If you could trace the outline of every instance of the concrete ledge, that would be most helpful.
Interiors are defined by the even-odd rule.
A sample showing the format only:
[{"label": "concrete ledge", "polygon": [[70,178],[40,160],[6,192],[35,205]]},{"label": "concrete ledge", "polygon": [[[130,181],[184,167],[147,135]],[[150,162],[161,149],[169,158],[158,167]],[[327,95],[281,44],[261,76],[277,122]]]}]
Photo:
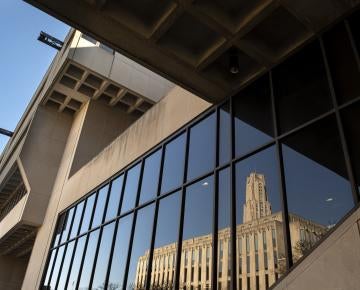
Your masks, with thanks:
[{"label": "concrete ledge", "polygon": [[65,185],[59,209],[60,212],[111,176],[122,169],[137,158],[149,150],[189,121],[212,105],[179,87],[175,87],[169,94],[117,138],[98,155],[71,177]]},{"label": "concrete ledge", "polygon": [[355,290],[359,289],[360,281],[360,233],[359,228],[360,212],[360,208],[358,208],[307,257],[288,274],[278,285],[273,288],[275,290],[301,290],[305,289],[310,290],[324,289],[331,290]]}]

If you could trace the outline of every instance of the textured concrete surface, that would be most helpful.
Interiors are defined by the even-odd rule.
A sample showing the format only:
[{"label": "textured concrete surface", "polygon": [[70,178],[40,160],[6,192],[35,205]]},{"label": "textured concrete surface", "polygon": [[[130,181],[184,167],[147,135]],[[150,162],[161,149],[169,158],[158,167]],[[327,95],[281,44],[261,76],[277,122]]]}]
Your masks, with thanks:
[{"label": "textured concrete surface", "polygon": [[307,257],[287,276],[273,289],[276,290],[317,290],[321,289],[332,290],[356,290],[360,289],[360,235],[359,227],[360,215],[360,208],[359,208],[342,224],[321,244]]},{"label": "textured concrete surface", "polygon": [[[23,290],[38,289],[41,279],[42,271],[45,266],[47,254],[59,212],[76,201],[102,182],[120,170],[160,142],[165,138],[209,107],[210,104],[180,88],[176,86],[169,94],[147,112],[91,160],[70,176],[71,169],[81,137],[82,131],[86,126],[87,113],[91,117],[91,105],[87,104],[76,114],[68,136],[63,155],[54,184],[44,222],[38,232],[22,286]],[[88,120],[96,120],[95,114]],[[100,150],[101,144],[95,151]],[[87,138],[81,141],[86,143]],[[107,138],[109,143],[111,138]]]}]

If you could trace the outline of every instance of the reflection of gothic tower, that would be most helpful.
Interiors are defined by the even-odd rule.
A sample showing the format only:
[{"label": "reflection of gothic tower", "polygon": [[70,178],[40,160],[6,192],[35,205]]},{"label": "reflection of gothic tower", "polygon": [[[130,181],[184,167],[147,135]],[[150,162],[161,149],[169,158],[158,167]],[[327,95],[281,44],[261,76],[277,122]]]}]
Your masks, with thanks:
[{"label": "reflection of gothic tower", "polygon": [[246,183],[246,195],[245,193],[246,198],[244,206],[243,217],[243,223],[249,222],[266,216],[271,215],[272,211],[271,210],[271,205],[268,200],[268,194],[266,190],[265,177],[263,174],[256,173],[252,172],[247,178]]}]

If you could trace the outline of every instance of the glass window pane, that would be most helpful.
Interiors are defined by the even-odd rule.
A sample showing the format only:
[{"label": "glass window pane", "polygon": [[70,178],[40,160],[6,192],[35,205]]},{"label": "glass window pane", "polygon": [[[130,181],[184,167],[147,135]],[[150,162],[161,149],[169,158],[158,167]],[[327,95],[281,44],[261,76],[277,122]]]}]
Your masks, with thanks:
[{"label": "glass window pane", "polygon": [[273,132],[273,125],[270,89],[269,75],[267,74],[244,89],[232,98],[233,102],[234,125],[235,137],[235,156],[241,156],[258,147],[272,140]]},{"label": "glass window pane", "polygon": [[99,235],[100,230],[98,229],[89,234],[89,238],[88,243],[86,249],[85,256],[80,276],[79,289],[88,289],[89,287],[90,280],[94,262]]},{"label": "glass window pane", "polygon": [[274,93],[277,105],[279,123],[281,132],[286,132],[330,110],[332,106],[327,78],[320,46],[318,41],[314,41],[274,69],[273,73]]},{"label": "glass window pane", "polygon": [[[131,253],[131,257],[128,271],[127,288],[134,289],[138,289],[139,285],[137,283],[137,268],[138,264],[142,259],[148,252],[150,248],[150,244],[153,225],[154,211],[154,204],[152,204],[138,211],[135,230],[134,235],[132,248]],[[147,268],[148,259],[145,264]]]},{"label": "glass window pane", "polygon": [[218,173],[218,239],[218,243],[219,247],[218,252],[218,281],[223,285],[227,285],[227,281],[229,281],[231,277],[231,262],[232,258],[231,251],[230,222],[231,210],[231,187],[230,170],[229,168],[225,168]]},{"label": "glass window pane", "polygon": [[[303,255],[311,249],[313,245],[349,211],[353,206],[353,200],[350,185],[347,179],[345,166],[335,118],[331,116],[301,131],[295,135],[287,138],[282,146],[284,158],[285,176],[289,215],[290,215],[290,228],[293,258],[295,262]],[[305,239],[300,239],[300,231],[304,229]]]},{"label": "glass window pane", "polygon": [[103,219],[104,213],[108,192],[109,186],[107,185],[105,186],[99,190],[97,197],[95,208],[94,215],[91,228],[94,228],[101,224]]},{"label": "glass window pane", "polygon": [[99,250],[96,263],[95,268],[94,276],[91,289],[105,289],[105,282],[108,266],[109,264],[110,252],[112,244],[115,225],[115,222],[112,223],[104,227],[103,230]]},{"label": "glass window pane", "polygon": [[125,187],[124,194],[121,211],[121,214],[126,212],[134,208],[135,207],[136,197],[138,189],[139,178],[140,174],[141,167],[141,163],[140,163],[128,170],[127,174]]},{"label": "glass window pane", "polygon": [[353,168],[355,172],[354,172],[358,188],[360,189],[360,149],[359,151],[360,145],[360,125],[359,127],[360,121],[360,102],[358,102],[343,110],[341,115],[344,123],[344,127],[346,134],[347,141],[350,153]]},{"label": "glass window pane", "polygon": [[358,10],[349,17],[349,23],[351,30],[355,43],[358,53],[359,55],[360,53],[360,10]]},{"label": "glass window pane", "polygon": [[70,235],[69,239],[71,239],[78,235],[78,234],[80,223],[81,218],[83,211],[85,201],[81,201],[76,207],[76,210],[73,222],[73,224]]},{"label": "glass window pane", "polygon": [[220,118],[219,123],[220,121],[219,136],[219,165],[222,165],[230,161],[231,157],[231,123],[230,106],[229,101],[222,106],[220,107],[219,114]]},{"label": "glass window pane", "polygon": [[323,38],[328,62],[330,67],[335,92],[339,103],[343,103],[360,96],[360,72],[355,57],[354,51],[351,45],[350,38],[344,23],[342,22],[326,33],[325,33]]},{"label": "glass window pane", "polygon": [[107,207],[107,211],[105,221],[107,221],[117,216],[118,210],[121,194],[123,183],[123,175],[120,176],[112,181],[111,188],[111,190]]},{"label": "glass window pane", "polygon": [[[160,200],[155,240],[153,260],[152,264],[151,283],[151,288],[159,287],[163,287],[163,289],[173,287],[176,261],[177,242],[180,212],[180,205],[181,201],[179,191],[165,198]],[[137,277],[136,278],[140,285],[144,285],[146,278],[147,268],[146,266],[148,257],[148,253],[139,260]],[[156,266],[159,265],[154,263],[161,258],[162,261],[161,273]]]},{"label": "glass window pane", "polygon": [[186,136],[184,133],[170,142],[165,146],[165,152],[163,170],[163,175],[161,189],[161,193],[167,192],[181,185],[183,181],[184,169],[185,154]]},{"label": "glass window pane", "polygon": [[44,286],[49,286],[49,282],[50,276],[53,266],[55,260],[56,252],[57,254],[57,249],[54,250],[53,251],[52,249],[50,258],[47,268],[46,275],[44,281]]},{"label": "glass window pane", "polygon": [[[272,285],[276,280],[278,276],[284,274],[285,270],[285,244],[283,238],[283,229],[280,196],[278,168],[275,147],[273,146],[237,163],[235,167],[236,212],[236,220],[237,224],[236,233],[237,283],[237,289],[241,289],[240,281],[244,284],[245,282],[250,284],[250,289],[256,289],[256,282],[255,278],[256,272],[264,272],[265,270],[265,255],[268,259],[269,285]],[[266,248],[263,247],[263,243],[258,242],[260,228],[270,240],[272,231],[274,232],[274,243],[266,242]],[[277,252],[282,264],[275,263],[274,251]],[[258,259],[258,265],[256,265],[256,259]],[[257,271],[256,266],[259,267]],[[249,280],[246,278],[250,276]]]},{"label": "glass window pane", "polygon": [[58,251],[56,259],[54,266],[53,272],[52,274],[50,284],[49,282],[50,289],[55,289],[56,284],[59,274],[59,272],[62,260],[63,260],[63,257],[65,246],[61,246],[58,250]]},{"label": "glass window pane", "polygon": [[216,121],[216,114],[211,114],[210,116],[201,121],[190,129],[190,141],[189,150],[188,171],[187,180],[191,180],[212,170],[215,166],[215,151]]},{"label": "glass window pane", "polygon": [[[211,287],[211,260],[212,230],[213,202],[214,180],[213,176],[210,176],[186,188],[186,195],[184,219],[183,234],[182,251],[180,273],[180,287],[182,288],[189,284],[191,280],[191,269],[192,271],[191,259],[192,251],[195,251],[195,255],[199,255],[199,249],[201,248],[205,255],[203,259],[204,269],[202,269],[203,273],[203,287]],[[194,283],[195,287],[199,286],[198,283]],[[199,244],[203,245],[200,248],[198,245]]]},{"label": "glass window pane", "polygon": [[70,270],[70,274],[69,278],[68,283],[65,288],[66,289],[72,290],[76,289],[79,273],[80,268],[83,255],[86,238],[86,236],[83,236],[77,240],[77,243],[74,256],[72,265]]},{"label": "glass window pane", "polygon": [[59,243],[62,243],[68,240],[70,228],[71,228],[72,221],[75,209],[75,206],[68,211],[67,212],[63,227],[63,233],[62,231],[61,242]]},{"label": "glass window pane", "polygon": [[140,204],[150,200],[156,197],[158,185],[160,169],[161,155],[162,150],[159,150],[154,153],[145,159],[143,176],[142,179],[142,183],[140,195]]},{"label": "glass window pane", "polygon": [[122,289],[127,256],[128,254],[128,250],[130,237],[133,218],[133,214],[129,214],[119,220],[119,224],[117,230],[116,238],[115,242],[114,251],[112,257],[111,267],[110,274],[108,282],[108,289]]},{"label": "glass window pane", "polygon": [[67,214],[66,212],[62,214],[61,214],[58,220],[57,224],[55,237],[53,243],[53,247],[55,247],[59,245],[61,236],[65,222]]},{"label": "glass window pane", "polygon": [[93,194],[87,198],[86,204],[82,221],[81,226],[80,232],[79,234],[83,233],[89,230],[89,228],[93,211],[94,204],[95,200],[95,194]]},{"label": "glass window pane", "polygon": [[71,260],[73,253],[75,241],[71,241],[67,246],[66,253],[60,275],[57,288],[59,290],[64,290],[66,289],[65,286],[69,271],[69,268]]}]

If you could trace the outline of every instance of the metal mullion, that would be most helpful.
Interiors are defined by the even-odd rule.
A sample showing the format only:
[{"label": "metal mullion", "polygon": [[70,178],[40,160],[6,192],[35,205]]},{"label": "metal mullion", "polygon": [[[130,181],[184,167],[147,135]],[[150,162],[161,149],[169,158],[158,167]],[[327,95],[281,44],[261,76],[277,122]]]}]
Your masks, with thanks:
[{"label": "metal mullion", "polygon": [[302,130],[310,126],[315,123],[328,117],[329,116],[333,115],[335,113],[335,109],[332,109],[322,114],[317,117],[306,122],[301,125],[290,130],[286,132],[279,135],[276,139],[278,140],[282,139],[281,140],[293,135]]},{"label": "metal mullion", "polygon": [[[80,235],[81,226],[85,212],[87,202],[87,198],[85,201],[84,199],[84,205],[82,213],[80,219],[79,224],[79,228],[76,234],[72,239],[68,240],[68,242],[72,241],[86,234],[87,232],[87,231],[84,233]],[[60,244],[50,249],[56,249],[63,245],[65,243],[61,244]],[[77,206],[80,202],[74,206],[78,207]],[[82,200],[81,201],[82,203]]]},{"label": "metal mullion", "polygon": [[214,157],[215,162],[214,167],[214,172],[219,165],[219,156],[220,138],[220,108],[218,105],[215,112],[216,121],[215,126],[216,126],[215,131],[216,129],[215,138],[215,159]]},{"label": "metal mullion", "polygon": [[79,287],[80,280],[82,275],[83,264],[85,259],[86,253],[87,255],[87,250],[88,242],[90,237],[90,233],[87,233],[86,241],[85,242],[84,249],[82,255],[81,261],[80,263],[79,274],[77,278],[76,285],[75,289],[78,289]]},{"label": "metal mullion", "polygon": [[71,271],[72,270],[73,262],[76,252],[77,249],[78,239],[74,241],[74,247],[71,259],[70,261],[69,268],[67,275],[65,279],[66,279],[65,282],[65,289],[67,289],[68,284]]},{"label": "metal mullion", "polygon": [[[51,257],[52,256],[48,254],[52,251],[57,251],[56,245],[55,247],[54,244],[56,237],[56,231],[59,225],[59,218],[58,216],[57,221],[55,226],[55,230],[53,234],[52,241],[51,243],[52,247],[50,245],[49,251],[48,249],[47,260],[44,269],[45,269],[42,274],[41,283],[42,286],[45,282],[46,277],[46,273],[47,273]],[[60,242],[61,235],[60,234],[59,241]],[[55,263],[55,258],[57,257],[54,257],[54,261]],[[51,272],[53,270],[52,268]],[[54,234],[55,232],[55,236]],[[50,277],[49,278],[50,280]]]},{"label": "metal mullion", "polygon": [[144,173],[145,164],[145,160],[147,156],[145,157],[143,157],[140,162],[141,162],[140,167],[140,173],[138,181],[138,185],[137,190],[135,202],[135,207],[136,209],[139,205],[141,192],[142,186],[143,177]]},{"label": "metal mullion", "polygon": [[140,174],[138,181],[138,185],[136,194],[135,207],[134,214],[134,218],[131,231],[131,237],[130,239],[128,253],[126,265],[124,276],[123,289],[126,290],[126,287],[129,269],[132,251],[133,242],[135,233],[135,226],[136,228],[138,209],[136,209],[136,208],[140,199],[141,188],[142,182],[143,173],[144,169],[145,157],[143,157],[139,162],[139,163],[135,164],[132,168],[136,166],[137,166],[137,164],[141,163]]},{"label": "metal mullion", "polygon": [[137,209],[134,213],[131,230],[129,243],[128,247],[128,251],[126,261],[126,265],[123,280],[122,290],[126,290],[126,287],[129,269],[131,256],[132,251],[133,241],[136,223],[137,221],[137,213],[138,213]]},{"label": "metal mullion", "polygon": [[[230,162],[233,163],[238,163],[238,162],[246,159],[274,145],[276,142],[277,141],[273,140],[266,143],[267,144],[262,145],[251,151],[250,151],[247,153],[235,158]],[[222,166],[223,168],[228,166],[229,164],[224,165],[226,166]]]},{"label": "metal mullion", "polygon": [[216,127],[215,142],[216,146],[215,155],[215,167],[213,172],[214,178],[214,185],[212,195],[213,204],[212,223],[212,231],[213,229],[212,238],[213,242],[212,253],[213,258],[212,263],[212,289],[217,290],[217,261],[218,229],[218,184],[218,173],[215,168],[219,165],[220,140],[220,106],[217,106],[216,111]]},{"label": "metal mullion", "polygon": [[[68,212],[68,211],[62,214],[66,215],[64,216],[64,220],[62,222],[61,228],[61,232],[59,236],[58,246],[62,245],[64,243],[61,243],[62,238],[64,231],[63,232],[64,228],[64,225],[67,218]],[[57,229],[58,228],[55,228],[55,233]],[[59,219],[61,216],[60,214]]]},{"label": "metal mullion", "polygon": [[293,265],[291,241],[291,236],[289,224],[289,218],[288,207],[286,187],[285,176],[284,164],[282,150],[280,142],[276,140],[276,150],[278,170],[280,182],[280,192],[282,212],[283,226],[283,230],[285,242],[286,263],[287,270],[289,270]]},{"label": "metal mullion", "polygon": [[[86,209],[86,205],[87,205],[88,200],[87,198],[84,200],[84,204],[80,219],[79,224],[79,228],[76,235],[73,240],[75,240],[74,250],[73,254],[71,258],[68,275],[66,279],[66,287],[69,282],[70,274],[73,264],[77,247],[78,242],[80,238],[79,234],[81,229],[81,225],[83,221]],[[86,239],[84,247],[83,257],[84,257],[86,250],[88,236]],[[79,271],[79,275],[81,275],[80,269],[81,271],[82,267],[83,258],[81,258],[81,262]],[[84,233],[81,237],[85,235]],[[75,206],[77,207],[77,206],[79,203]]]},{"label": "metal mullion", "polygon": [[344,22],[348,37],[350,41],[350,42],[353,52],[359,71],[360,69],[360,58],[358,50],[359,49],[360,51],[360,47],[358,48],[354,40],[353,35],[353,31],[352,31],[348,21],[349,20],[345,19]]},{"label": "metal mullion", "polygon": [[[64,224],[68,214],[68,212],[67,212],[63,214],[65,214],[65,217],[62,223],[61,229],[61,233],[59,237],[59,241],[58,246],[56,250],[57,251],[55,256],[54,259],[54,260],[51,271],[49,278],[49,282],[51,281],[53,273],[57,258],[60,247],[64,244],[66,243],[60,244],[61,242],[62,236],[64,232],[63,231]],[[56,233],[57,227],[57,226],[56,226],[55,231]],[[56,235],[55,236],[56,238]],[[46,276],[45,277],[46,279]]]},{"label": "metal mullion", "polygon": [[66,241],[68,241],[70,237],[73,226],[74,221],[77,210],[78,210],[77,205],[75,205],[73,206],[74,210],[73,217],[72,216],[71,223],[69,229],[68,235]]},{"label": "metal mullion", "polygon": [[339,103],[338,108],[340,110],[341,110],[350,106],[360,101],[360,96],[357,97],[351,100],[347,101],[347,102],[340,105]]},{"label": "metal mullion", "polygon": [[[79,227],[77,233],[75,235],[74,239],[80,236],[81,227],[85,214],[87,204],[88,200],[87,197],[84,201],[84,205],[82,211],[82,212],[79,223]],[[79,203],[76,205],[77,206]]]},{"label": "metal mullion", "polygon": [[219,172],[215,172],[214,175],[214,186],[212,195],[213,201],[213,216],[212,214],[213,222],[213,226],[212,224],[213,232],[212,236],[213,240],[213,244],[212,253],[213,258],[212,265],[212,289],[216,290],[217,288],[217,267],[218,241],[218,212],[219,188],[218,183],[219,185]]},{"label": "metal mullion", "polygon": [[89,285],[89,289],[92,289],[92,285],[95,271],[97,260],[100,248],[104,227],[101,227],[99,233],[99,235],[95,252],[95,257],[94,257],[92,269],[90,277]]},{"label": "metal mullion", "polygon": [[231,97],[230,100],[230,113],[231,117],[230,130],[231,130],[230,137],[231,140],[230,145],[231,158],[230,169],[230,191],[231,195],[230,200],[230,221],[231,251],[232,255],[231,264],[232,272],[231,270],[230,289],[235,290],[237,283],[236,253],[236,240],[237,234],[236,227],[237,229],[236,220],[236,197],[235,174],[235,131],[234,108],[233,102],[235,98]]},{"label": "metal mullion", "polygon": [[161,188],[163,175],[163,171],[165,155],[165,145],[163,144],[161,148],[162,152],[161,151],[161,156],[159,174],[157,189],[155,205],[155,209],[153,225],[150,247],[149,257],[145,283],[145,289],[150,289],[152,267],[152,263],[154,247],[156,235],[157,225],[158,214],[159,208]]},{"label": "metal mullion", "polygon": [[185,190],[186,188],[184,184],[185,183],[187,178],[188,164],[189,147],[190,141],[190,126],[186,128],[186,140],[184,168],[183,177],[183,184],[181,188],[181,203],[180,214],[179,225],[178,240],[178,244],[176,256],[175,277],[173,277],[174,285],[173,289],[179,289],[180,277],[181,258],[182,246],[183,231],[184,221],[185,203],[186,199],[186,194]]},{"label": "metal mullion", "polygon": [[[49,282],[50,284],[53,273],[57,258],[59,250],[59,248],[55,249],[56,252],[54,258],[53,264],[52,264],[49,276],[48,282]],[[43,285],[46,281],[45,282],[46,277],[46,273],[44,279]],[[51,258],[50,256],[49,258]]]},{"label": "metal mullion", "polygon": [[275,139],[278,138],[280,130],[279,129],[278,119],[277,114],[277,109],[275,99],[273,81],[273,77],[272,70],[270,70],[268,75],[269,81],[270,94],[271,102],[271,107],[272,117],[273,127],[275,138]]},{"label": "metal mullion", "polygon": [[[63,258],[62,258],[59,270],[59,274],[61,273],[65,258],[67,251],[67,249],[69,244],[69,240],[68,242],[70,236],[74,221],[76,212],[77,210],[77,206],[74,206],[74,212],[70,222],[69,231],[66,239],[64,243],[63,244],[65,248],[64,251]],[[57,289],[59,283],[60,275],[58,275],[55,285],[55,289]],[[69,212],[68,212],[66,214],[67,216]],[[60,240],[61,242],[61,238],[60,236]]]},{"label": "metal mullion", "polygon": [[57,289],[59,281],[61,275],[62,269],[64,262],[65,258],[68,248],[68,243],[63,246],[65,247],[64,250],[63,255],[59,269],[59,273],[55,283],[55,289]]},{"label": "metal mullion", "polygon": [[[94,194],[96,195],[95,198],[89,224],[89,227],[86,232],[87,232],[86,242],[85,243],[83,255],[79,272],[78,281],[77,279],[76,289],[78,289],[80,281],[82,274],[83,265],[87,251],[88,242],[90,237],[91,230],[93,218],[95,213],[97,201],[99,189]],[[86,209],[85,207],[83,213],[85,214]]]},{"label": "metal mullion", "polygon": [[120,221],[120,218],[114,221],[115,222],[114,233],[111,245],[111,247],[109,255],[109,261],[105,277],[105,280],[104,289],[107,289],[111,270],[112,262],[114,251],[115,246],[116,242],[117,233]]},{"label": "metal mullion", "polygon": [[324,44],[321,37],[319,40],[323,57],[328,83],[330,88],[330,92],[334,108],[335,108],[335,113],[338,131],[339,135],[345,163],[347,174],[350,181],[352,192],[354,204],[360,203],[360,198],[357,186],[356,185],[356,181],[351,161],[345,134],[340,113],[338,107],[337,100],[332,78],[328,61]]},{"label": "metal mullion", "polygon": [[277,167],[279,179],[280,187],[280,196],[282,211],[283,226],[282,227],[284,238],[284,242],[286,257],[286,267],[287,271],[293,264],[291,246],[291,236],[289,224],[289,218],[285,179],[283,159],[282,150],[280,142],[278,138],[279,132],[279,128],[275,98],[274,92],[272,71],[270,71],[269,74],[270,94],[271,100],[272,114],[274,130],[276,143],[275,144],[276,151]]},{"label": "metal mullion", "polygon": [[105,222],[106,215],[108,207],[108,205],[111,193],[112,185],[113,180],[112,180],[107,184],[108,186],[107,195],[104,209],[103,216],[101,221],[101,225],[103,225]]},{"label": "metal mullion", "polygon": [[128,171],[124,171],[123,176],[124,176],[123,178],[123,182],[121,190],[119,203],[117,212],[117,216],[120,216],[121,212],[122,206],[124,195],[127,179],[127,177]]}]

